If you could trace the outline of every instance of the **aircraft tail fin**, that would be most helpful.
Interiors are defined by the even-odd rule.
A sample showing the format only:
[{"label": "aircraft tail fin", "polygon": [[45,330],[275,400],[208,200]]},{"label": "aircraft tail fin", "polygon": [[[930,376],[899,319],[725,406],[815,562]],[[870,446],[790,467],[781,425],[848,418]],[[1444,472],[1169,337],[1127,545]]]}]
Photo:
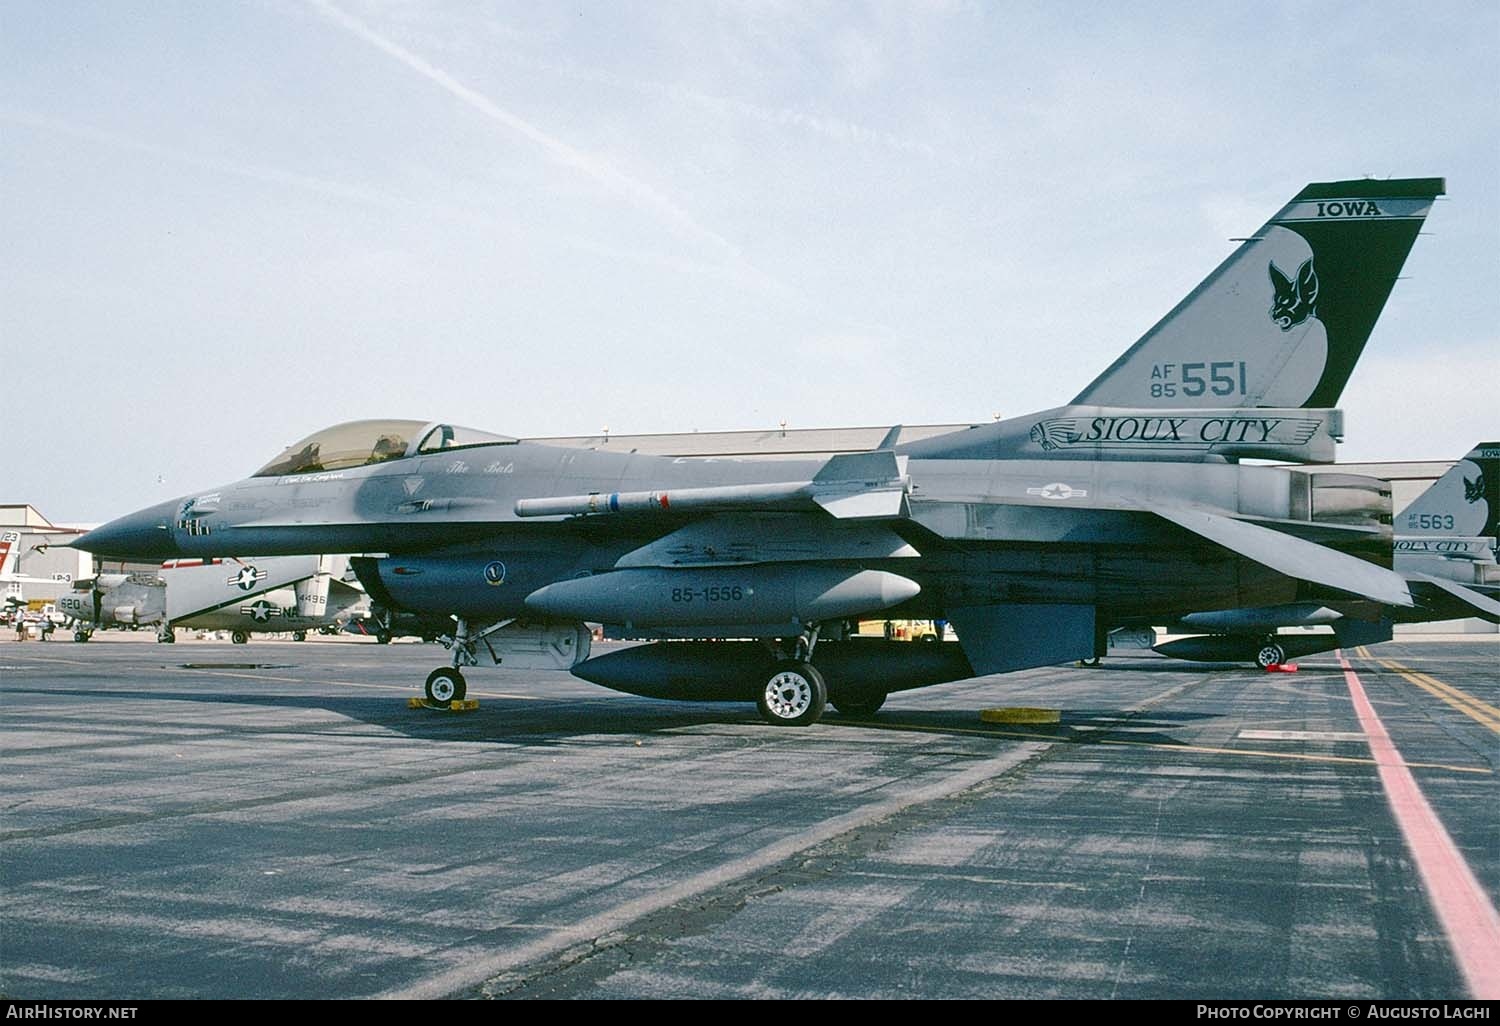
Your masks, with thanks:
[{"label": "aircraft tail fin", "polygon": [[14,531],[0,532],[0,577],[8,576],[13,573],[15,563],[19,554],[19,533]]},{"label": "aircraft tail fin", "polygon": [[1121,407],[1256,406],[1326,408],[1335,406],[1371,333],[1435,197],[1445,193],[1443,178],[1327,182],[1309,184],[1080,394],[1070,404]]},{"label": "aircraft tail fin", "polygon": [[1395,533],[1403,536],[1484,537],[1493,538],[1500,534],[1500,442],[1485,442],[1477,445],[1399,514],[1396,518]]}]

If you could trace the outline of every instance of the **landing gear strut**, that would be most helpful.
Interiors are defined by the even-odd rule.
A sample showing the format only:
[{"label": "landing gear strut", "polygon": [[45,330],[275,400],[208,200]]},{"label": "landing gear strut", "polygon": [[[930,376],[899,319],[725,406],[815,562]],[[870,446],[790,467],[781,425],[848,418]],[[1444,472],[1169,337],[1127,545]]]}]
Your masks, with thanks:
[{"label": "landing gear strut", "polygon": [[[476,647],[492,634],[514,623],[516,618],[504,619],[471,635],[468,620],[456,617],[454,635],[438,639],[453,652],[450,665],[437,667],[428,675],[424,687],[424,695],[428,701],[443,704],[463,699],[466,694],[466,682],[460,667],[477,665]],[[500,660],[492,649],[490,655],[498,666]]]}]

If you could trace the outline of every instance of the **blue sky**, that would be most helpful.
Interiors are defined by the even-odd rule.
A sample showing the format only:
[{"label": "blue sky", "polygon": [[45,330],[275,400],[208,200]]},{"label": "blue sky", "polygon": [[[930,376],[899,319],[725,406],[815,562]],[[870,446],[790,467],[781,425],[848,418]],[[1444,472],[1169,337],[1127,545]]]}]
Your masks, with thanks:
[{"label": "blue sky", "polygon": [[1447,459],[1500,432],[1500,273],[1500,7],[1490,2],[1433,4],[593,3],[250,0],[244,3],[8,3],[0,7],[0,317],[7,433],[0,501],[33,503],[57,521],[94,521],[249,472],[295,438],[336,421],[373,416],[429,417],[519,435],[935,422],[1024,414],[1068,400],[1308,180],[1443,175],[1449,180],[1345,396],[1348,459]]}]

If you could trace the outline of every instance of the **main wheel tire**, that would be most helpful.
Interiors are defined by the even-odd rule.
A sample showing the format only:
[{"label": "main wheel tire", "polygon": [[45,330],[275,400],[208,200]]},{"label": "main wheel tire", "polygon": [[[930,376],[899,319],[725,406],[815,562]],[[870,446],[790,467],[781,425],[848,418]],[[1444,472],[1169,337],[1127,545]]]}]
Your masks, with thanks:
[{"label": "main wheel tire", "polygon": [[231,639],[232,643],[237,644],[245,644],[249,641],[249,636],[247,632],[240,630],[236,630],[232,632]]},{"label": "main wheel tire", "polygon": [[837,698],[830,698],[830,703],[842,716],[861,719],[872,717],[883,705],[887,697],[882,691],[872,694],[864,694],[848,695]]},{"label": "main wheel tire", "polygon": [[382,631],[379,631],[375,636],[377,644],[386,645],[390,643],[392,637],[390,633]]},{"label": "main wheel tire", "polygon": [[73,638],[76,643],[84,643],[89,641],[91,636],[91,632],[80,630],[74,632]]},{"label": "main wheel tire", "polygon": [[304,630],[297,630],[293,632],[293,637],[294,641],[301,642],[305,641],[307,638],[307,632]]},{"label": "main wheel tire", "polygon": [[453,667],[444,666],[436,669],[430,673],[425,682],[424,695],[429,702],[445,705],[453,701],[462,700],[466,694],[466,681],[460,671]]},{"label": "main wheel tire", "polygon": [[158,634],[158,643],[172,644],[176,642],[175,631],[170,628]]},{"label": "main wheel tire", "polygon": [[825,681],[819,671],[809,663],[801,661],[790,661],[780,665],[765,683],[757,700],[757,706],[762,716],[768,723],[785,726],[800,726],[818,722],[827,704],[827,690]]},{"label": "main wheel tire", "polygon": [[1273,665],[1279,665],[1285,663],[1286,655],[1284,648],[1275,642],[1267,642],[1257,651],[1256,662],[1263,670]]}]

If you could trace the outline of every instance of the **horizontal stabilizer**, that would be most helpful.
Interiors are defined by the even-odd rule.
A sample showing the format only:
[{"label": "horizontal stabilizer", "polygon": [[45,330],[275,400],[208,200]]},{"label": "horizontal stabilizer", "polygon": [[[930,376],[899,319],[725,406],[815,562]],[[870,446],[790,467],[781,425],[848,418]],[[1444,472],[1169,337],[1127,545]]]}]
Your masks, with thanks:
[{"label": "horizontal stabilizer", "polygon": [[1228,517],[1197,510],[1176,509],[1162,506],[1146,506],[1150,512],[1184,529],[1289,577],[1333,588],[1393,606],[1410,607],[1414,604],[1404,579],[1392,571],[1333,549]]},{"label": "horizontal stabilizer", "polygon": [[1411,579],[1425,585],[1437,588],[1471,608],[1475,615],[1494,623],[1500,623],[1500,603],[1493,598],[1480,592],[1453,581],[1425,574],[1414,574]]}]

